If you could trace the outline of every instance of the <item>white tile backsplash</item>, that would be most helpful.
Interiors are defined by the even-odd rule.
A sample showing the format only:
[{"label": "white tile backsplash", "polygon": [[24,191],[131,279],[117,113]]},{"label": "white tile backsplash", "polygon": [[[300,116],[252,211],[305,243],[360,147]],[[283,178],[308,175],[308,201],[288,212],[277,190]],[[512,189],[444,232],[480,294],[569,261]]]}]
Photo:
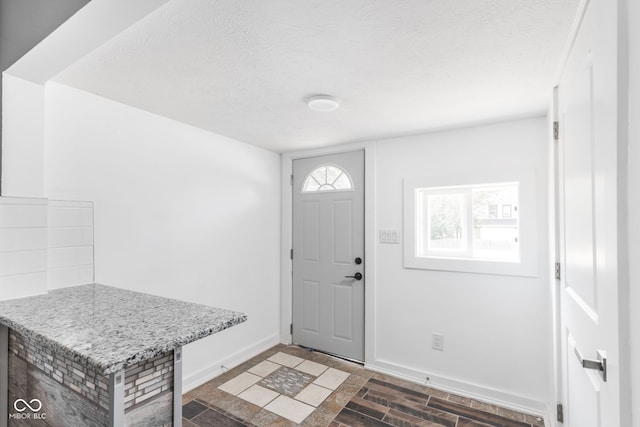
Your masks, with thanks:
[{"label": "white tile backsplash", "polygon": [[66,200],[48,199],[48,206],[52,207],[61,208],[67,207],[74,208],[88,208],[93,209],[93,201]]},{"label": "white tile backsplash", "polygon": [[47,227],[42,227],[40,228],[0,228],[0,252],[23,251],[38,249],[47,249]]},{"label": "white tile backsplash", "polygon": [[4,252],[0,253],[0,276],[7,276],[38,272],[47,272],[47,249],[41,249],[39,250]]},{"label": "white tile backsplash", "polygon": [[0,300],[12,299],[22,297],[41,294],[46,292],[47,276],[47,271],[16,275],[4,276],[0,276]]},{"label": "white tile backsplash", "polygon": [[93,227],[52,227],[48,229],[48,234],[49,248],[60,248],[76,246],[93,246]]},{"label": "white tile backsplash", "polygon": [[51,289],[94,282],[93,244],[93,203],[85,201],[63,201],[42,199],[11,197],[0,197],[0,300],[9,299],[45,293],[47,289]]},{"label": "white tile backsplash", "polygon": [[0,300],[45,293],[47,288],[47,199],[18,198],[14,197],[0,197]]},{"label": "white tile backsplash", "polygon": [[68,204],[61,206],[54,201],[50,201],[48,213],[48,223],[49,227],[93,227],[93,207],[87,207],[84,201],[80,205],[75,207]]},{"label": "white tile backsplash", "polygon": [[[43,204],[35,204],[31,203],[25,204],[20,204],[21,201],[30,199],[8,198],[0,198],[0,200],[4,199],[0,204],[0,228],[22,228],[43,227],[47,227],[47,211],[46,200],[42,199],[34,199],[39,201],[43,200]],[[5,199],[12,199],[9,202]]]},{"label": "white tile backsplash", "polygon": [[48,267],[50,269],[64,268],[89,265],[93,264],[93,246],[74,246],[76,247],[49,248]]},{"label": "white tile backsplash", "polygon": [[93,211],[93,203],[84,201],[70,201],[50,200],[48,211],[48,289],[54,289],[94,282]]},{"label": "white tile backsplash", "polygon": [[89,265],[81,266],[76,266],[64,268],[49,269],[48,274],[48,289],[54,289],[90,283],[94,281],[93,276],[94,272],[93,268],[93,264]]}]

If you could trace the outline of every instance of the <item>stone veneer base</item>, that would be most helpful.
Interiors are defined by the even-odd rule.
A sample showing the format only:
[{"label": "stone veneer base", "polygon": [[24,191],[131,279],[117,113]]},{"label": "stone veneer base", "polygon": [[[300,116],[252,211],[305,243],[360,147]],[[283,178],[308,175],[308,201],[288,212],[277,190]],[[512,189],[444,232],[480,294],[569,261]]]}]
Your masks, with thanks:
[{"label": "stone veneer base", "polygon": [[[53,352],[43,347],[37,342],[10,329],[8,342],[9,364],[9,426],[45,426],[49,427],[79,425],[90,427],[108,426],[109,421],[109,389],[110,379],[106,376],[78,363],[65,355]],[[124,400],[124,420],[126,425],[147,426],[171,426],[173,419],[173,371],[174,357],[172,351],[128,367],[125,371]],[[42,406],[38,411],[32,410],[24,405],[21,399],[35,407],[39,404],[32,399],[38,399]]]}]

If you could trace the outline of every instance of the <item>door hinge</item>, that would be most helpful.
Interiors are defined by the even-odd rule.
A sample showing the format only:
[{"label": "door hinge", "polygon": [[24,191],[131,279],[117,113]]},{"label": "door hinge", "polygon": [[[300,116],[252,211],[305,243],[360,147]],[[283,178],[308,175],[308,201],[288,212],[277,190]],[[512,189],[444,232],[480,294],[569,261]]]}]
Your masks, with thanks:
[{"label": "door hinge", "polygon": [[562,423],[564,419],[563,406],[562,404],[558,404],[557,407],[557,421]]},{"label": "door hinge", "polygon": [[293,335],[293,325],[291,322],[290,327],[290,334]]},{"label": "door hinge", "polygon": [[556,262],[555,265],[555,278],[558,280],[562,279],[561,278],[561,267],[560,262]]},{"label": "door hinge", "polygon": [[559,137],[559,123],[558,121],[554,121],[553,124],[553,137],[554,141],[558,141]]},{"label": "door hinge", "polygon": [[294,179],[294,175],[292,173],[290,176],[290,185],[293,186]]},{"label": "door hinge", "polygon": [[290,249],[290,259],[293,260],[293,249]]}]

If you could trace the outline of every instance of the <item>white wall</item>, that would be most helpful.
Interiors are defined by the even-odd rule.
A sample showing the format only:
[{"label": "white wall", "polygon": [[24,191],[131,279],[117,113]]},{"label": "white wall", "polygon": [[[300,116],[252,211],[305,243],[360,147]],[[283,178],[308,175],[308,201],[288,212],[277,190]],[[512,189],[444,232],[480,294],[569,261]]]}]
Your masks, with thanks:
[{"label": "white wall", "polygon": [[[494,400],[543,412],[548,398],[551,364],[551,317],[548,279],[547,198],[547,120],[541,117],[485,126],[379,141],[376,145],[376,228],[402,230],[403,206],[402,198],[403,178],[412,177],[465,174],[472,170],[495,169],[538,170],[537,192],[538,244],[540,265],[538,277],[531,278],[407,269],[403,268],[402,245],[377,244],[375,297],[376,303],[375,360],[366,361],[370,367],[397,373],[423,382],[428,374],[433,384],[471,394],[479,394]],[[431,336],[433,332],[444,333],[444,352],[431,350]]]},{"label": "white wall", "polygon": [[221,363],[259,351],[278,342],[279,338],[280,159],[279,155],[99,97],[54,83],[48,83],[46,89],[46,193],[51,199],[94,200],[95,230],[96,281],[105,284],[245,312],[249,318],[248,322],[185,347],[184,359],[184,385],[186,390],[216,374]]},{"label": "white wall", "polygon": [[632,414],[634,427],[640,427],[640,367],[638,363],[640,359],[640,299],[640,140],[640,28],[637,24],[640,20],[640,2],[633,0],[627,2],[629,8],[627,17],[629,33],[629,101],[630,105],[629,118],[630,127],[629,132],[629,148],[628,177],[629,209],[628,213],[629,225],[629,255],[630,273],[629,277],[630,293],[630,308],[631,360]]},{"label": "white wall", "polygon": [[7,196],[44,198],[44,183],[43,178],[44,164],[43,147],[44,127],[44,87],[3,72],[2,83],[3,87],[2,102],[2,195]]},{"label": "white wall", "polygon": [[[0,193],[4,196],[29,197],[44,197],[43,171],[44,110],[45,83],[80,58],[165,4],[169,0],[140,0],[133,2],[126,0],[93,0],[7,69],[2,76],[2,109],[2,169],[2,186]],[[31,3],[25,7],[17,2],[2,2],[2,12],[3,36],[9,36],[8,40],[2,40],[1,66],[7,66],[16,59],[20,50],[30,43],[34,43],[42,34],[32,37],[27,34],[48,31],[45,27],[79,7],[85,0],[67,0],[67,5],[56,4],[57,16],[53,16],[44,8]],[[26,27],[34,27],[25,32],[12,27],[6,20],[16,19],[31,7],[38,9],[48,22],[39,24],[35,18]],[[23,21],[15,25],[25,26]]]}]

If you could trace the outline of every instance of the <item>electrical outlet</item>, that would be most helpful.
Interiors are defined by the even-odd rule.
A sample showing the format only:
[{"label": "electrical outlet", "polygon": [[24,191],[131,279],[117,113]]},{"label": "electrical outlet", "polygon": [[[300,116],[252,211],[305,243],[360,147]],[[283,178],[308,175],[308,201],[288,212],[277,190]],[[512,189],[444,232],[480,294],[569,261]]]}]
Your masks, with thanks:
[{"label": "electrical outlet", "polygon": [[432,349],[440,351],[444,351],[444,334],[434,333],[432,335]]}]

